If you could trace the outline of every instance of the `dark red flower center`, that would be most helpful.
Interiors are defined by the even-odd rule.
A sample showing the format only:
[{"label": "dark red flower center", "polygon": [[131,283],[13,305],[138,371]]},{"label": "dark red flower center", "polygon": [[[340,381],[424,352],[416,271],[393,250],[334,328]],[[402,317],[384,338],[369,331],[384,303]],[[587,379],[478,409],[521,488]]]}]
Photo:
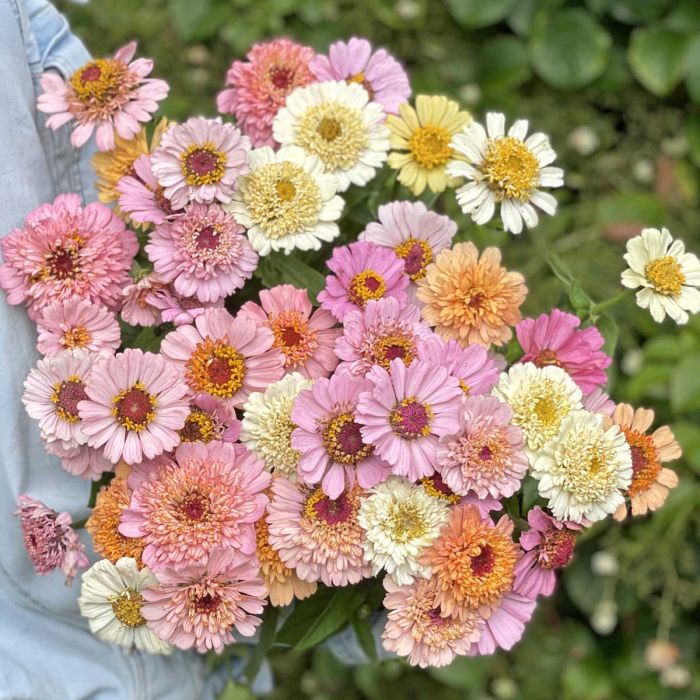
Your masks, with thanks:
[{"label": "dark red flower center", "polygon": [[492,548],[486,544],[482,546],[479,554],[471,558],[470,566],[472,571],[476,576],[481,577],[488,575],[493,570],[495,562],[495,557]]},{"label": "dark red flower center", "polygon": [[409,439],[414,439],[428,434],[432,413],[427,406],[412,399],[404,399],[401,404],[396,405],[390,415],[390,422],[394,432],[403,437]]},{"label": "dark red flower center", "polygon": [[405,346],[392,344],[385,347],[384,350],[384,356],[388,362],[394,359],[404,359],[407,349]]},{"label": "dark red flower center", "polygon": [[537,367],[556,366],[560,366],[560,363],[555,352],[549,349],[541,350],[533,360],[533,362]]},{"label": "dark red flower center", "polygon": [[424,266],[424,250],[420,243],[417,241],[413,243],[404,257],[404,264],[405,270],[408,275],[416,275],[422,271]]},{"label": "dark red flower center", "polygon": [[217,248],[219,243],[219,231],[213,226],[206,226],[197,233],[196,244],[197,249],[202,250],[213,250]]},{"label": "dark red flower center", "polygon": [[79,418],[77,406],[79,402],[88,398],[84,388],[85,386],[83,382],[79,380],[68,380],[61,383],[56,393],[56,403],[57,407],[70,417],[75,419]]},{"label": "dark red flower center", "polygon": [[330,525],[335,525],[345,521],[352,515],[352,508],[344,492],[336,499],[331,499],[324,495],[314,504],[314,508],[316,515]]},{"label": "dark red flower center", "polygon": [[479,458],[484,461],[485,461],[489,460],[492,456],[492,451],[490,447],[486,445],[481,448],[481,449],[479,453]]},{"label": "dark red flower center", "polygon": [[117,401],[115,408],[117,416],[126,427],[133,429],[147,425],[150,421],[152,417],[153,405],[153,399],[146,391],[141,388],[135,386],[124,392]]},{"label": "dark red flower center", "polygon": [[180,502],[179,507],[180,512],[191,522],[199,522],[203,520],[207,514],[209,509],[208,499],[200,493],[194,492],[189,494]]},{"label": "dark red flower center", "polygon": [[200,148],[191,151],[186,158],[186,165],[189,171],[193,172],[199,176],[206,176],[219,168],[219,159],[216,153],[208,149]]},{"label": "dark red flower center", "polygon": [[194,608],[196,613],[203,614],[211,614],[217,610],[221,603],[221,597],[215,594],[208,593],[194,599]]},{"label": "dark red flower center", "polygon": [[269,71],[269,79],[276,88],[282,90],[288,90],[293,84],[294,76],[294,72],[291,68],[284,66],[274,66]]},{"label": "dark red flower center", "polygon": [[214,357],[211,361],[207,369],[207,375],[210,381],[214,384],[223,385],[230,381],[231,377],[231,368],[229,360],[224,357]]},{"label": "dark red flower center", "polygon": [[54,252],[49,255],[47,259],[46,268],[51,278],[58,280],[62,280],[74,278],[78,270],[78,266],[77,251],[63,248],[57,248]]},{"label": "dark red flower center", "polygon": [[425,614],[433,626],[441,627],[448,623],[449,619],[441,615],[441,611],[439,607],[434,607]]},{"label": "dark red flower center", "polygon": [[91,82],[99,80],[102,74],[102,68],[98,65],[92,64],[87,67],[81,72],[80,78],[84,83]]},{"label": "dark red flower center", "polygon": [[362,440],[360,430],[360,426],[354,421],[350,421],[343,425],[337,434],[336,439],[342,451],[346,454],[351,455],[355,455],[366,447]]},{"label": "dark red flower center", "polygon": [[548,570],[563,568],[569,564],[573,556],[575,545],[575,533],[567,529],[550,528],[542,534],[542,539],[538,547],[538,560],[541,567]]},{"label": "dark red flower center", "polygon": [[290,347],[296,346],[302,338],[302,334],[298,330],[292,326],[287,326],[280,331],[280,336],[285,346]]}]

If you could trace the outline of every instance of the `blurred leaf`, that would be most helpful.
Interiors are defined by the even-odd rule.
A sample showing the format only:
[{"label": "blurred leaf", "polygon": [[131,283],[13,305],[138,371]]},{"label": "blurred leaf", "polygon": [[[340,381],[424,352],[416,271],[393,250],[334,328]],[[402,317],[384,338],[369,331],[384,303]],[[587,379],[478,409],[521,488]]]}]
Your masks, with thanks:
[{"label": "blurred leaf", "polygon": [[269,603],[263,614],[263,620],[262,624],[259,628],[259,633],[258,640],[246,665],[243,672],[248,682],[252,683],[255,679],[266,656],[269,649],[275,640],[276,633],[279,616],[279,608],[273,606]]},{"label": "blurred leaf", "polygon": [[632,71],[639,81],[651,92],[660,97],[665,97],[669,95],[682,79],[684,71],[688,46],[688,36],[659,27],[636,29],[632,34],[628,51],[628,58]]},{"label": "blurred leaf", "polygon": [[574,282],[574,278],[571,269],[565,261],[558,255],[554,252],[550,251],[547,257],[547,262],[552,271],[568,292]]},{"label": "blurred leaf", "polygon": [[688,33],[700,31],[700,2],[697,0],[676,0],[673,7],[663,20],[663,24],[667,28],[675,31]]},{"label": "blurred leaf", "polygon": [[650,339],[644,346],[643,350],[645,358],[650,361],[673,363],[677,361],[681,356],[679,343],[676,337],[669,335],[660,335]]},{"label": "blurred leaf", "polygon": [[602,597],[604,585],[603,580],[592,573],[589,559],[584,556],[579,556],[577,547],[577,553],[572,562],[563,572],[563,578],[564,586],[568,595],[579,610],[589,617]]},{"label": "blurred leaf", "polygon": [[185,40],[190,40],[194,38],[198,31],[199,26],[205,21],[211,11],[212,0],[197,0],[193,2],[190,0],[168,0],[168,6],[173,24],[180,37]]},{"label": "blurred leaf", "polygon": [[659,17],[669,5],[672,0],[607,0],[608,12],[615,20],[629,24],[643,24],[651,21]]},{"label": "blurred leaf", "polygon": [[679,422],[672,425],[672,430],[683,450],[683,461],[693,468],[696,473],[700,474],[700,427],[688,422]]},{"label": "blurred leaf", "polygon": [[371,626],[371,620],[368,618],[362,618],[356,613],[351,618],[351,625],[357,637],[358,642],[363,651],[371,662],[376,662],[378,657],[375,638]]},{"label": "blurred leaf", "polygon": [[144,327],[136,336],[130,344],[130,347],[136,347],[149,352],[158,353],[163,335],[157,335],[154,327]]},{"label": "blurred leaf", "polygon": [[318,306],[317,295],[325,285],[325,279],[323,275],[307,264],[293,255],[286,255],[274,252],[263,258],[254,275],[260,278],[264,285],[268,288],[281,284],[291,284],[297,288],[306,290],[312,303]]},{"label": "blurred leaf", "polygon": [[590,657],[576,663],[567,665],[562,678],[564,691],[562,700],[609,700],[614,697],[614,687],[612,679],[608,675],[606,666],[602,659],[597,657],[591,658]]},{"label": "blurred leaf", "polygon": [[516,0],[490,0],[486,3],[482,0],[444,0],[450,14],[462,25],[469,28],[478,28],[496,24],[504,18],[514,4]]},{"label": "blurred leaf", "polygon": [[588,84],[602,74],[607,64],[612,39],[591,13],[581,8],[566,8],[553,13],[538,16],[533,28],[529,48],[533,66],[538,75],[549,84],[559,89],[572,90],[580,88]]},{"label": "blurred leaf", "polygon": [[483,687],[484,682],[487,676],[487,670],[488,658],[484,657],[457,657],[450,665],[443,667],[427,669],[428,673],[434,678],[451,687],[463,690],[477,690]]},{"label": "blurred leaf", "polygon": [[[686,61],[687,66],[686,85],[689,95],[694,102],[700,103],[700,35],[695,35],[689,44]],[[700,8],[700,1],[697,6]]]},{"label": "blurred leaf", "polygon": [[700,354],[695,354],[683,358],[672,370],[670,381],[670,391],[669,396],[672,410],[677,413],[700,409]]},{"label": "blurred leaf", "polygon": [[243,685],[236,684],[233,680],[229,680],[222,692],[219,695],[217,700],[255,700],[255,697],[250,689]]},{"label": "blurred leaf", "polygon": [[607,354],[612,357],[614,354],[617,343],[619,332],[617,324],[611,316],[604,314],[596,321],[596,326],[605,340],[603,347],[603,351]]},{"label": "blurred leaf", "polygon": [[522,41],[512,36],[497,36],[484,43],[479,52],[479,82],[483,89],[489,91],[498,91],[511,89],[527,81],[532,76],[528,61],[527,49]]},{"label": "blurred leaf", "polygon": [[637,223],[649,225],[662,225],[666,218],[666,210],[657,197],[651,194],[636,192],[638,193],[619,193],[598,199],[596,217],[601,224],[607,225],[625,223]]},{"label": "blurred leaf", "polygon": [[582,289],[578,283],[574,281],[569,291],[569,298],[573,308],[577,311],[586,311],[592,306],[592,300],[588,294]]}]

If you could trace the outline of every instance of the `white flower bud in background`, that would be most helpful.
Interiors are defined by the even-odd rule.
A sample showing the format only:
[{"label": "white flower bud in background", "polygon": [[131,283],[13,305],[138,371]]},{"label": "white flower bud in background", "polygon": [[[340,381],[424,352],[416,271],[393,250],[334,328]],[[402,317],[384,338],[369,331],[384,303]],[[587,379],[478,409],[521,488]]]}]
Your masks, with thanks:
[{"label": "white flower bud in background", "polygon": [[608,635],[613,631],[617,624],[617,606],[615,602],[611,600],[603,600],[598,603],[590,619],[590,623],[595,632],[601,635]]},{"label": "white flower bud in background", "polygon": [[687,687],[690,683],[692,679],[691,675],[688,669],[682,666],[673,666],[661,672],[660,679],[661,684],[666,687],[678,689]]},{"label": "white flower bud in background", "polygon": [[603,577],[611,577],[617,575],[619,568],[617,558],[611,553],[604,551],[599,551],[592,556],[591,561],[591,567],[594,574]]},{"label": "white flower bud in background", "polygon": [[638,373],[644,365],[644,355],[642,350],[638,348],[630,350],[624,354],[621,363],[621,368],[624,373],[629,376],[632,376]]},{"label": "white flower bud in background", "polygon": [[657,639],[652,639],[647,644],[645,651],[644,659],[647,666],[650,670],[659,672],[664,671],[672,667],[676,662],[680,655],[680,649],[674,644],[668,641]]},{"label": "white flower bud in background", "polygon": [[690,148],[685,134],[681,133],[673,137],[662,140],[661,145],[661,149],[663,153],[673,158],[679,158],[685,156]]},{"label": "white flower bud in background", "polygon": [[597,133],[591,127],[585,126],[579,126],[569,133],[567,140],[568,145],[579,154],[583,156],[587,156],[595,152],[600,147],[600,139]]},{"label": "white flower bud in background", "polygon": [[400,0],[393,6],[396,13],[403,21],[410,21],[416,18],[420,12],[420,4],[414,0]]},{"label": "white flower bud in background", "polygon": [[197,66],[202,66],[208,63],[210,59],[210,53],[208,49],[205,45],[199,44],[188,48],[186,54],[188,62],[192,65]]},{"label": "white flower bud in background", "polygon": [[478,84],[474,83],[469,83],[462,86],[459,91],[459,95],[461,100],[464,104],[469,106],[477,104],[481,97],[481,90]]},{"label": "white flower bud in background", "polygon": [[637,181],[643,184],[648,184],[654,179],[655,169],[653,162],[648,159],[641,159],[634,162],[632,166],[632,174]]},{"label": "white flower bud in background", "polygon": [[511,678],[496,678],[491,684],[490,689],[494,696],[500,700],[511,700],[518,697],[518,686]]}]

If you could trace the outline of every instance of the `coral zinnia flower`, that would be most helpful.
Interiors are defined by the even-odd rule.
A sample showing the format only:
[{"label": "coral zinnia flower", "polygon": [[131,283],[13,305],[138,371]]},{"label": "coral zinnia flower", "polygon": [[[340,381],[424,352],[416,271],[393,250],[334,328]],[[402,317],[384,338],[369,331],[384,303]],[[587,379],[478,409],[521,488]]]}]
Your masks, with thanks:
[{"label": "coral zinnia flower", "polygon": [[511,327],[521,320],[519,308],[526,298],[527,292],[523,277],[519,272],[507,271],[501,264],[501,254],[498,248],[492,247],[486,248],[479,258],[479,251],[472,242],[456,244],[452,249],[443,250],[426,270],[426,276],[418,281],[417,297],[424,305],[421,310],[423,318],[444,339],[457,339],[463,346],[474,343],[486,346],[506,344],[512,335]]},{"label": "coral zinnia flower", "polygon": [[168,286],[154,272],[145,275],[138,280],[127,285],[122,291],[123,298],[120,316],[126,323],[136,326],[153,326],[158,325],[162,322],[160,310],[151,303],[149,296],[156,290]]},{"label": "coral zinnia flower", "polygon": [[[654,511],[661,507],[667,498],[670,489],[675,488],[678,483],[678,476],[673,470],[662,467],[662,463],[680,458],[683,451],[668,426],[662,426],[650,434],[647,434],[654,420],[654,413],[651,409],[639,408],[635,410],[629,404],[621,403],[616,406],[611,422],[620,427],[630,447],[632,458],[632,480],[625,494],[630,498],[632,515],[643,515],[650,511]],[[627,516],[628,510],[626,505],[622,503],[614,513],[615,520],[622,520]]]},{"label": "coral zinnia flower", "polygon": [[161,345],[161,354],[180,368],[190,389],[197,394],[207,394],[223,402],[230,408],[240,407],[247,399],[250,392],[265,389],[267,385],[281,378],[284,372],[284,355],[273,347],[274,337],[272,332],[251,319],[240,314],[233,318],[225,309],[209,309],[195,319],[194,326],[184,325],[166,336]]},{"label": "coral zinnia flower", "polygon": [[270,501],[267,518],[270,545],[279,553],[280,558],[289,568],[293,569],[301,580],[311,582],[320,581],[328,586],[343,586],[356,583],[371,576],[371,566],[364,561],[363,544],[365,535],[357,519],[361,502],[366,492],[357,485],[341,494],[336,500],[325,495],[321,488],[310,489],[300,484],[294,484],[284,477],[275,477],[272,482]]},{"label": "coral zinnia flower", "polygon": [[0,241],[0,248],[5,262],[0,268],[0,286],[6,291],[9,304],[27,303],[29,318],[36,319],[42,309],[55,300],[64,301],[76,296],[115,310],[121,302],[122,289],[129,281],[128,271],[138,250],[138,244],[135,234],[125,228],[124,223],[103,204],[92,203],[83,208],[78,194],[64,194],[57,197],[52,204],[43,204],[28,215],[22,229],[15,229]]},{"label": "coral zinnia flower", "polygon": [[266,591],[262,581],[258,576],[258,561],[234,549],[215,547],[204,561],[177,569],[169,569],[158,573],[159,585],[141,591],[145,603],[141,606],[141,613],[150,628],[159,638],[185,650],[195,647],[200,654],[212,650],[220,654],[225,645],[233,643],[233,631],[249,638],[261,622],[260,616],[266,602]]},{"label": "coral zinnia flower", "polygon": [[309,69],[309,63],[314,57],[313,49],[281,37],[268,42],[255,44],[246,56],[247,61],[234,61],[226,74],[226,89],[217,95],[217,110],[223,114],[233,114],[242,131],[250,138],[254,147],[276,145],[272,136],[272,122],[279,109],[284,106],[287,96],[298,87],[305,86],[315,80]]},{"label": "coral zinnia flower", "polygon": [[58,74],[50,71],[43,74],[40,82],[44,92],[38,97],[37,107],[40,111],[51,115],[46,122],[47,127],[56,130],[72,120],[76,122],[71,135],[71,142],[77,149],[85,144],[96,128],[96,142],[99,150],[106,151],[115,148],[115,133],[127,140],[133,139],[138,133],[142,122],[150,122],[152,114],[158,109],[158,103],[167,96],[170,87],[164,80],[147,78],[153,68],[153,61],[149,59],[132,60],[137,47],[136,42],[131,42],[116,52],[113,58],[91,60],[80,68],[66,81]]},{"label": "coral zinnia flower", "polygon": [[423,192],[426,186],[433,192],[442,192],[447,187],[456,185],[458,180],[448,176],[446,169],[447,163],[456,156],[451,144],[452,139],[471,119],[470,113],[460,110],[458,104],[444,96],[417,95],[414,108],[407,104],[399,105],[399,116],[389,115],[386,123],[391,133],[390,142],[393,150],[388,159],[388,165],[399,171],[398,180],[418,197]]},{"label": "coral zinnia flower", "polygon": [[264,464],[248,451],[227,443],[213,442],[208,444],[196,443],[183,444],[176,451],[174,460],[164,458],[136,466],[129,475],[128,485],[133,490],[129,508],[123,512],[119,531],[125,536],[142,538],[145,546],[142,556],[144,563],[155,572],[166,568],[192,565],[206,557],[214,546],[220,545],[250,554],[255,551],[255,535],[253,524],[263,515],[268,499],[262,492],[268,487],[271,477],[264,469]]}]

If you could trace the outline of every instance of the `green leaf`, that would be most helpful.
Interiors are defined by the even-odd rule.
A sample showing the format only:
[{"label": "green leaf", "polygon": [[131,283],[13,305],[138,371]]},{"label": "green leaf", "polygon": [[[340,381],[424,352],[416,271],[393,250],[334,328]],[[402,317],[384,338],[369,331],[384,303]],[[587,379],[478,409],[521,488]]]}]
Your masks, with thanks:
[{"label": "green leaf", "polygon": [[211,0],[197,0],[195,3],[190,0],[169,0],[168,4],[173,24],[180,38],[187,40],[192,39],[199,35],[199,27],[207,18],[210,12],[211,6]]},{"label": "green leaf", "polygon": [[358,643],[369,660],[374,663],[378,660],[376,641],[371,626],[371,619],[362,617],[356,613],[351,618],[351,625],[357,637]]},{"label": "green leaf", "polygon": [[257,676],[261,666],[269,649],[275,640],[279,615],[279,608],[268,605],[263,614],[263,622],[259,629],[259,636],[257,644],[253,647],[253,651],[244,669],[244,674],[248,682],[252,683]]},{"label": "green leaf", "polygon": [[689,155],[696,167],[700,168],[700,115],[692,115],[688,117],[686,124],[686,135],[689,146]]},{"label": "green leaf", "polygon": [[604,314],[596,321],[596,326],[605,340],[603,351],[610,356],[613,356],[617,343],[619,332],[617,324],[611,316]]},{"label": "green leaf", "polygon": [[113,472],[104,472],[100,479],[91,483],[91,490],[88,503],[88,508],[94,508],[98,494],[103,487],[108,486],[115,475]]},{"label": "green leaf", "polygon": [[526,46],[522,41],[512,36],[497,36],[484,43],[479,52],[479,82],[483,89],[496,92],[511,89],[520,85],[528,80],[531,76]]},{"label": "green leaf", "polygon": [[574,282],[573,273],[568,265],[560,256],[555,253],[550,251],[547,257],[547,262],[553,273],[559,280],[567,292],[571,287]]},{"label": "green leaf", "polygon": [[262,260],[255,273],[267,288],[286,283],[307,291],[311,302],[318,306],[316,297],[326,283],[323,275],[301,260],[292,255],[287,256],[281,253],[271,253]]},{"label": "green leaf", "polygon": [[250,689],[245,686],[238,684],[231,680],[229,680],[223,690],[218,696],[217,700],[255,700],[255,697]]},{"label": "green leaf", "polygon": [[636,29],[632,34],[628,51],[628,60],[633,73],[646,89],[659,97],[666,97],[671,93],[681,80],[684,72],[689,41],[688,36],[658,27]]},{"label": "green leaf", "polygon": [[700,410],[700,353],[684,357],[672,370],[670,379],[669,396],[672,410],[677,413]]},{"label": "green leaf", "polygon": [[576,281],[574,281],[569,291],[569,299],[574,309],[578,311],[587,311],[592,306],[592,300]]},{"label": "green leaf", "polygon": [[469,28],[479,28],[498,23],[507,15],[511,8],[515,4],[515,0],[482,0],[444,0],[450,14],[463,26]]},{"label": "green leaf", "polygon": [[680,422],[672,425],[672,430],[683,450],[683,461],[691,467],[696,473],[700,474],[700,427],[688,422]]},{"label": "green leaf", "polygon": [[615,20],[628,24],[646,24],[658,18],[670,4],[671,0],[608,0],[608,12]]},{"label": "green leaf", "polygon": [[691,99],[696,103],[700,103],[700,35],[695,35],[689,43],[686,61],[687,68],[686,81],[686,86]]},{"label": "green leaf", "polygon": [[553,13],[539,15],[535,22],[529,45],[531,61],[536,72],[544,81],[557,88],[568,90],[578,89],[590,83],[602,74],[607,64],[611,45],[611,38],[605,30],[591,13],[581,8],[565,8]]},{"label": "green leaf", "polygon": [[662,225],[666,220],[667,216],[665,208],[658,198],[651,194],[643,193],[619,193],[599,199],[597,203],[596,218],[599,223],[605,225],[611,225],[625,223],[636,223],[650,225]]},{"label": "green leaf", "polygon": [[688,33],[700,31],[700,3],[696,0],[676,0],[673,8],[664,19],[663,23],[666,28],[683,33]]}]

